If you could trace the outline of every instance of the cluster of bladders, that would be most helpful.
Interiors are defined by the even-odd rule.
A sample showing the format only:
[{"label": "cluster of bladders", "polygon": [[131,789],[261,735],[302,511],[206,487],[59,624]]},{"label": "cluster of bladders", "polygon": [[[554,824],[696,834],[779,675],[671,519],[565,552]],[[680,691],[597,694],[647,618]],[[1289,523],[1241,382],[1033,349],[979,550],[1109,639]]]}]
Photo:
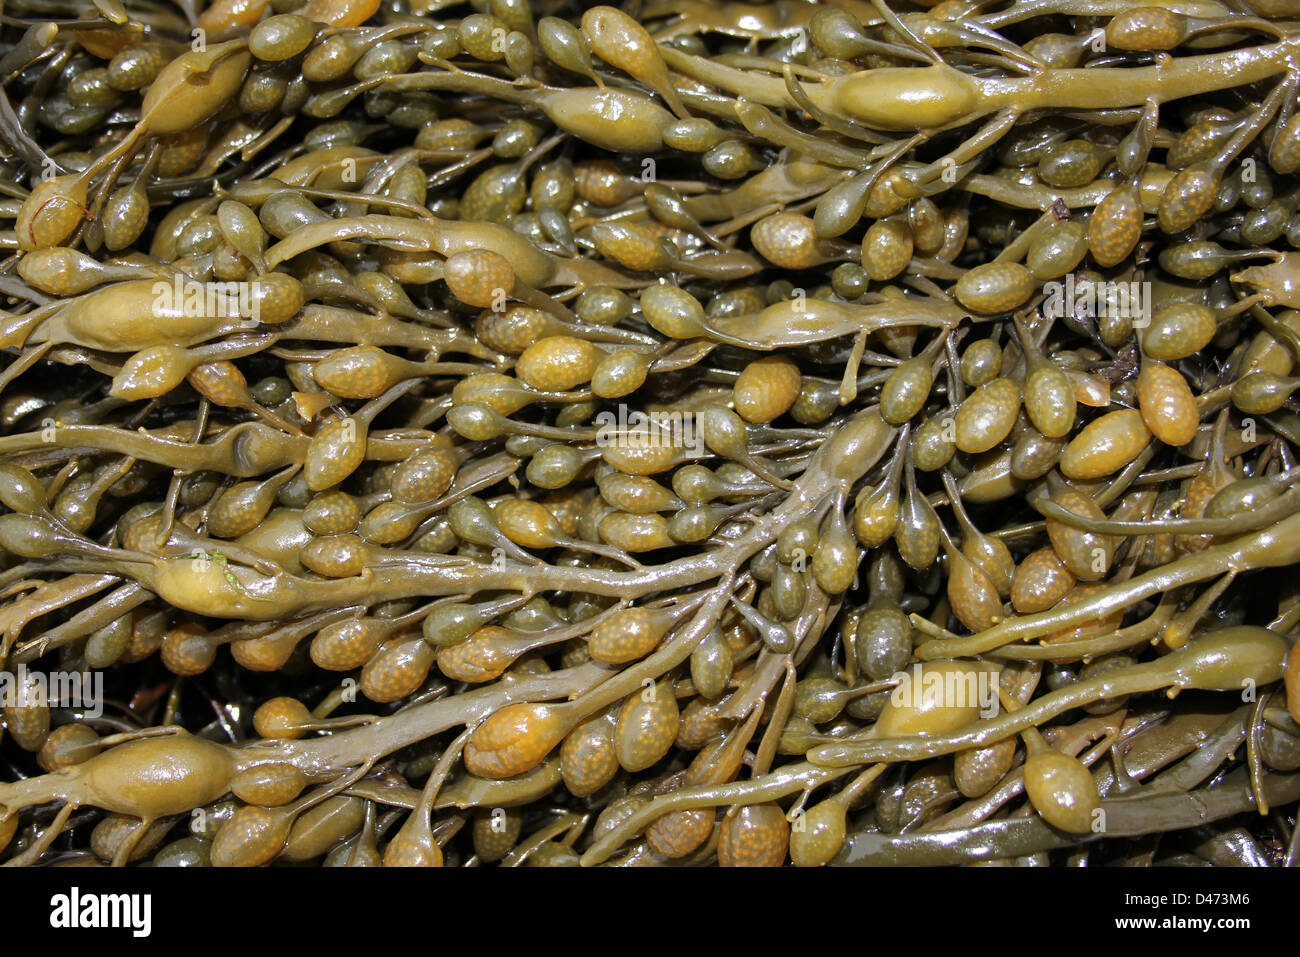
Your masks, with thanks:
[{"label": "cluster of bladders", "polygon": [[1297,864],[1300,790],[1300,461],[1300,1],[1034,0],[943,3],[633,0],[622,8],[549,0],[222,0],[201,8],[141,0],[10,0],[0,30],[0,556],[0,862],[13,865],[526,865]]}]

